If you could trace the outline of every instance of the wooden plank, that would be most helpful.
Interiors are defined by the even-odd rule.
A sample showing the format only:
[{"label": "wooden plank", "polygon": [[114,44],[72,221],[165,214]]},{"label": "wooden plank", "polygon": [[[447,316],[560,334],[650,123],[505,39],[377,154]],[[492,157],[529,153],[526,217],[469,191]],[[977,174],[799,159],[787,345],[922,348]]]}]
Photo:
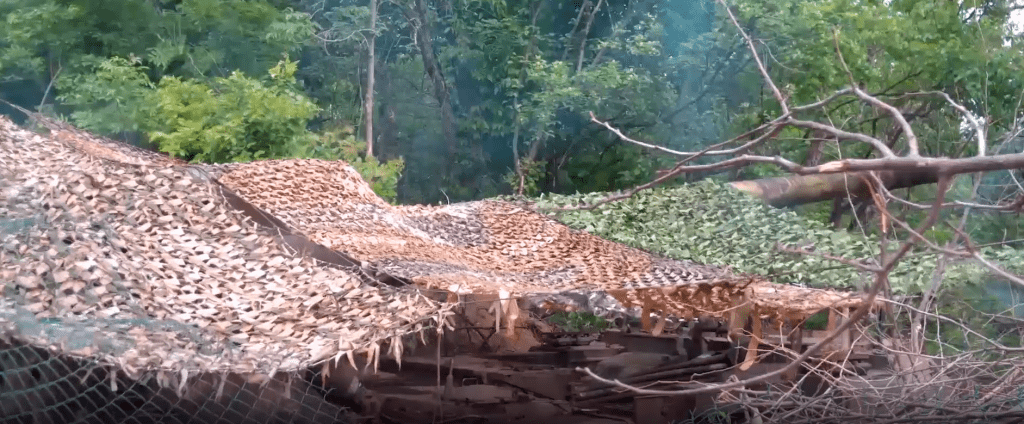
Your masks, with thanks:
[{"label": "wooden plank", "polygon": [[751,368],[757,360],[758,350],[762,335],[762,320],[759,312],[756,307],[752,307],[750,313],[752,324],[752,332],[745,359],[739,368],[741,371],[745,371]]}]

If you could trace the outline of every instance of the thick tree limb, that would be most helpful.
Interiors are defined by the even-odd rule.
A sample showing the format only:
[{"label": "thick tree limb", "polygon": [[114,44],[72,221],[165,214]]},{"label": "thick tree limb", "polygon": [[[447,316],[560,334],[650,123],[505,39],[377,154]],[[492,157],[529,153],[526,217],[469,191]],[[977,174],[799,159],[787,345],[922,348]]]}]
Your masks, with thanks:
[{"label": "thick tree limb", "polygon": [[[828,174],[779,177],[729,183],[732,187],[758,197],[775,207],[783,207],[828,200],[849,195],[856,197],[866,197],[870,195],[871,182],[869,173]],[[879,171],[877,176],[887,190],[892,190],[937,182],[937,174],[926,170],[909,172]]]}]

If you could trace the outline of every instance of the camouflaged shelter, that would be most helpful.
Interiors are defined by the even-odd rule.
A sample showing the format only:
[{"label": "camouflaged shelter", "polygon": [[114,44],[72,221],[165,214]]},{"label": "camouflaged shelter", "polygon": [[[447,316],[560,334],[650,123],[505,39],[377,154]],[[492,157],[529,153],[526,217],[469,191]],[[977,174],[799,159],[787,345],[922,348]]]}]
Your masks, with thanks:
[{"label": "camouflaged shelter", "polygon": [[382,352],[400,358],[403,344],[399,338],[439,327],[462,295],[494,295],[495,325],[511,328],[521,315],[518,298],[546,299],[550,307],[561,307],[567,293],[603,293],[621,310],[636,311],[650,328],[652,316],[735,316],[736,311],[767,319],[802,319],[825,308],[843,309],[860,305],[859,297],[836,292],[775,285],[757,276],[737,275],[719,268],[663,258],[567,227],[520,204],[486,200],[441,206],[397,206],[386,203],[346,163],[317,160],[276,160],[224,165],[193,165],[93,135],[37,116],[47,134],[29,131],[0,116],[0,312],[5,340],[16,340],[62,356],[93,359],[115,367],[132,379],[154,378],[160,386],[182,391],[196,374],[225,373],[272,376],[364,354],[374,362]]}]

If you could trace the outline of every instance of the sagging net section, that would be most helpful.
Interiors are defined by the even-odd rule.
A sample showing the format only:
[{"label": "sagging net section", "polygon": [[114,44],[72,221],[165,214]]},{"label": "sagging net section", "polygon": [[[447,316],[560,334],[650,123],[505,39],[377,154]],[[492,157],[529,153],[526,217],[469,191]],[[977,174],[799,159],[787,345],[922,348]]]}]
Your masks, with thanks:
[{"label": "sagging net section", "polygon": [[[4,298],[0,300],[0,423],[37,424],[88,423],[349,423],[350,412],[322,386],[319,374],[306,371],[276,372],[273,378],[264,373],[241,373],[228,369],[205,373],[201,369],[213,359],[246,358],[244,345],[217,337],[193,323],[147,316],[144,307],[129,300],[117,306],[92,299],[99,311],[94,314],[49,315],[28,298],[48,291],[57,297],[47,308],[59,305],[63,290],[77,291],[73,278],[42,270],[46,260],[37,262],[38,273],[49,275],[37,290],[26,290],[33,282],[15,277],[3,279]],[[10,216],[0,218],[0,256],[5,256],[4,271],[15,269],[14,261],[31,259],[31,252],[18,248],[31,238],[51,233],[54,247],[46,259],[55,262],[71,258],[80,263],[89,259],[75,256],[74,249],[84,243],[101,239],[87,236],[88,231],[73,232],[73,222]],[[83,297],[97,294],[134,298],[126,286],[93,284]],[[98,221],[87,226],[95,234],[110,229]],[[165,365],[162,371],[138,370],[139,364]],[[71,267],[71,274],[88,271]]]},{"label": "sagging net section", "polygon": [[[13,338],[0,339],[0,422],[24,424],[104,423],[346,423],[350,412],[332,400],[330,394],[319,385],[319,376],[312,373],[297,373],[270,379],[256,379],[239,374],[213,373],[194,375],[182,380],[180,375],[149,373],[139,377],[129,376],[121,369],[92,360],[74,358],[21,342]],[[89,324],[64,325],[58,322],[32,322],[30,317],[21,322],[73,343],[76,339],[88,337],[88,333],[78,333]]]}]

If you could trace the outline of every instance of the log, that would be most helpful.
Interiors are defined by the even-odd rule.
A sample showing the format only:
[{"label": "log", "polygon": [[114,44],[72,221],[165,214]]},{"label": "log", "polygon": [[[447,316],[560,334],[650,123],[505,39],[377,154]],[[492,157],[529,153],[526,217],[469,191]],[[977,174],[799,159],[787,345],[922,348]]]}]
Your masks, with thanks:
[{"label": "log", "polygon": [[[870,195],[869,186],[870,178],[866,172],[806,175],[779,177],[734,182],[730,183],[732,187],[758,197],[775,207],[786,207],[850,196],[855,197],[865,197]],[[879,178],[889,190],[905,188],[938,182],[938,175],[930,170],[912,172],[882,171],[877,173]]]}]

